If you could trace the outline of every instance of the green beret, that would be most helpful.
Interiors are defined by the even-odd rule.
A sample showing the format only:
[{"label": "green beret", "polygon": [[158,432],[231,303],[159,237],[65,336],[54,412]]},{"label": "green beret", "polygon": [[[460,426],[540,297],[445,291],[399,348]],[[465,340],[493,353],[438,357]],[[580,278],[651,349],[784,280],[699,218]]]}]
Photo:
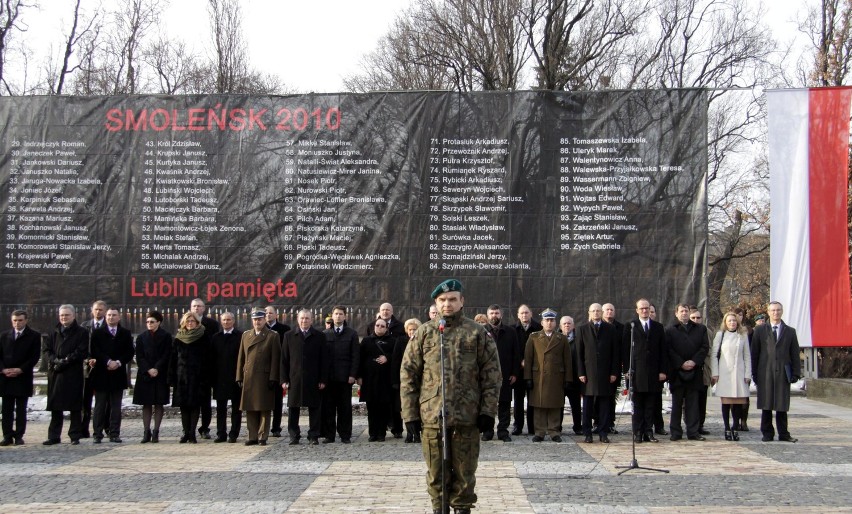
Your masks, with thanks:
[{"label": "green beret", "polygon": [[463,289],[461,282],[456,279],[447,279],[439,284],[433,291],[431,295],[431,299],[435,299],[441,294],[449,292],[457,292],[461,293]]}]

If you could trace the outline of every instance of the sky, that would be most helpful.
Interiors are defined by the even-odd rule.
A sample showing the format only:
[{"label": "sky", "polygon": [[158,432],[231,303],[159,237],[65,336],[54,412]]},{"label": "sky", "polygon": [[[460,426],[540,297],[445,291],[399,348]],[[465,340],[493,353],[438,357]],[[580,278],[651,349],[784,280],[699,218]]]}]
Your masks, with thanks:
[{"label": "sky", "polygon": [[[279,75],[287,86],[299,92],[334,92],[343,90],[343,77],[359,71],[363,56],[373,51],[396,17],[406,9],[412,0],[242,0],[245,34],[249,49],[252,67]],[[209,45],[209,32],[206,8],[207,0],[171,0],[158,29],[182,38],[198,51]],[[50,45],[59,46],[58,34],[66,30],[73,5],[71,0],[42,0],[42,10],[38,17],[28,16],[30,29],[26,37],[36,53],[29,62],[40,62],[39,53],[46,53]],[[804,4],[814,4],[819,0],[771,0],[766,2],[766,20],[779,40],[785,41],[798,34],[793,20]],[[94,5],[97,0],[83,0],[83,5]],[[99,0],[106,6],[115,0]],[[747,0],[750,4],[759,0]]]}]

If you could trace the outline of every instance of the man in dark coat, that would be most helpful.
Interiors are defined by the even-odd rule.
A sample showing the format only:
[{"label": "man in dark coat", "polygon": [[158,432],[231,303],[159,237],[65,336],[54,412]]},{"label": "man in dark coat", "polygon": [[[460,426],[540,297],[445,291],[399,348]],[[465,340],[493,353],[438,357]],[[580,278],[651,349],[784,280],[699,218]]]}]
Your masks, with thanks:
[{"label": "man in dark coat", "polygon": [[[497,434],[498,439],[505,442],[511,442],[508,429],[510,422],[511,406],[513,386],[521,377],[521,362],[523,358],[517,336],[517,332],[512,327],[502,324],[502,311],[499,305],[493,304],[486,309],[489,324],[485,327],[496,343],[503,378],[498,401],[498,411]],[[481,434],[481,440],[486,441],[492,440],[494,431],[488,431]]]},{"label": "man in dark coat", "polygon": [[[93,331],[91,337],[91,353],[89,363],[92,370],[89,378],[92,382],[95,392],[94,427],[94,443],[100,444],[106,427],[108,429],[109,442],[121,443],[120,432],[122,413],[121,409],[123,392],[129,386],[128,373],[128,364],[132,361],[134,354],[133,338],[130,331],[119,324],[120,316],[118,309],[110,308],[106,312],[106,324]],[[108,417],[108,427],[105,426]]]},{"label": "man in dark coat", "polygon": [[612,325],[602,321],[602,308],[600,304],[594,303],[589,306],[589,322],[577,327],[578,372],[580,381],[583,385],[583,430],[586,443],[592,443],[592,411],[597,410],[600,442],[609,443],[607,431],[603,428],[609,426],[609,404],[607,399],[614,394],[614,385],[617,379],[619,362],[618,358],[620,341]]},{"label": "man in dark coat", "polygon": [[582,428],[581,385],[578,372],[578,358],[575,326],[573,317],[569,316],[563,316],[560,320],[560,331],[566,336],[571,351],[572,359],[572,378],[569,382],[566,394],[570,405],[573,425],[572,429],[575,435],[579,435],[583,433]]},{"label": "man in dark coat", "polygon": [[[213,367],[216,371],[216,375],[213,385],[213,392],[217,405],[217,436],[214,442],[219,443],[226,442],[235,443],[239,434],[242,420],[242,412],[240,408],[241,390],[235,378],[242,331],[234,327],[235,321],[233,313],[227,311],[218,316],[223,329],[212,336]],[[231,430],[227,431],[227,411],[229,400],[231,404]],[[276,384],[275,395],[281,396]]]},{"label": "man in dark coat", "polygon": [[626,347],[628,351],[624,361],[628,371],[628,385],[631,391],[633,404],[632,427],[635,442],[659,442],[654,436],[653,423],[654,395],[659,394],[666,379],[669,368],[665,329],[662,324],[650,319],[650,302],[643,298],[636,301],[636,312],[638,317],[629,323],[623,332],[622,348]]},{"label": "man in dark coat", "polygon": [[689,304],[679,304],[676,309],[677,320],[666,330],[666,341],[668,345],[670,369],[669,381],[672,395],[672,408],[670,422],[670,440],[675,441],[682,439],[683,433],[681,418],[684,417],[688,439],[702,441],[707,439],[699,433],[700,421],[699,411],[700,397],[700,390],[703,386],[703,367],[709,348],[709,336],[706,326],[696,324],[689,319]]},{"label": "man in dark coat", "polygon": [[[624,330],[624,325],[615,318],[615,306],[611,303],[606,303],[602,305],[603,314],[602,319],[614,327],[616,335],[619,339],[619,351],[618,360],[620,373],[625,374],[629,365],[628,361],[629,357],[629,348],[625,348],[621,341]],[[610,413],[610,426],[605,428],[609,433],[618,434],[617,430],[614,428],[616,403],[620,388],[616,385],[614,393],[609,399]]]},{"label": "man in dark coat", "polygon": [[0,396],[2,396],[2,431],[3,437],[0,446],[23,445],[26,428],[28,399],[33,395],[33,369],[39,359],[41,343],[41,334],[27,326],[28,316],[25,310],[14,310],[11,316],[12,329],[0,334]]},{"label": "man in dark coat", "polygon": [[[542,325],[533,319],[531,310],[527,305],[523,304],[518,307],[517,316],[518,322],[513,328],[515,329],[517,336],[520,354],[522,356],[521,367],[521,373],[523,373],[524,362],[523,357],[528,339],[531,333],[542,330]],[[516,380],[514,387],[514,429],[511,435],[521,435],[524,424],[524,400],[527,393],[524,380]],[[534,424],[534,408],[528,405],[526,409],[526,417],[528,430],[528,434],[535,435]]]},{"label": "man in dark coat", "polygon": [[757,388],[757,408],[762,410],[761,422],[762,442],[772,441],[775,433],[772,423],[772,410],[776,411],[776,419],[778,440],[795,443],[797,439],[791,436],[788,427],[788,413],[790,404],[790,384],[798,381],[801,376],[800,350],[795,329],[785,324],[782,319],[783,307],[780,302],[774,301],[769,304],[767,311],[769,322],[759,326],[754,330],[751,346],[753,378]]},{"label": "man in dark coat", "polygon": [[87,355],[89,339],[87,331],[76,323],[76,310],[72,305],[64,304],[58,308],[59,321],[42,350],[43,358],[48,366],[48,387],[47,410],[51,412],[51,419],[48,429],[48,439],[44,441],[43,445],[52,445],[60,443],[63,421],[63,411],[70,411],[70,426],[68,432],[72,445],[77,445],[82,435],[82,417],[84,377],[83,372],[83,362]]},{"label": "man in dark coat", "polygon": [[191,301],[190,309],[200,320],[205,329],[204,334],[198,343],[204,348],[204,358],[202,364],[201,391],[202,399],[200,407],[200,411],[201,423],[198,431],[202,439],[210,439],[210,426],[212,419],[212,408],[211,404],[212,394],[212,384],[215,374],[212,364],[210,343],[213,335],[219,332],[221,328],[218,322],[212,318],[205,315],[206,309],[206,305],[201,298],[196,298]]},{"label": "man in dark coat", "polygon": [[[329,380],[323,392],[321,419],[321,433],[324,443],[333,443],[335,439],[335,429],[343,443],[350,443],[352,435],[352,387],[358,376],[360,360],[360,348],[358,335],[354,330],[346,325],[346,308],[338,305],[332,308],[333,327],[325,330],[327,356],[329,369]],[[394,437],[401,438],[402,428],[401,419],[393,427]]]},{"label": "man in dark coat", "polygon": [[[86,361],[85,368],[88,373],[84,373],[84,389],[82,417],[82,434],[81,438],[88,438],[91,436],[90,429],[90,422],[92,421],[94,393],[93,382],[87,378],[91,372],[91,370]],[[91,307],[91,318],[83,322],[80,326],[86,329],[89,335],[89,345],[87,351],[87,358],[91,353],[91,335],[93,331],[100,328],[106,324],[105,316],[107,305],[103,300],[95,300]],[[109,411],[109,407],[107,407],[107,416]]]},{"label": "man in dark coat", "polygon": [[[269,305],[265,309],[267,328],[277,333],[283,345],[284,335],[292,328],[288,325],[279,321],[279,314],[278,310],[275,306]],[[279,392],[275,397],[275,401],[272,413],[271,434],[274,437],[280,437],[282,429],[281,425],[283,413],[283,394]]]},{"label": "man in dark coat", "polygon": [[[386,321],[388,325],[388,333],[399,340],[400,338],[407,337],[404,328],[403,323],[398,320],[394,315],[394,310],[392,304],[388,303],[384,303],[379,306],[378,317]],[[367,327],[366,332],[368,336],[374,335],[374,324],[371,320]]]},{"label": "man in dark coat", "polygon": [[301,309],[297,315],[297,327],[286,334],[281,353],[281,375],[282,387],[287,393],[288,415],[288,432],[291,445],[298,444],[301,437],[299,421],[301,407],[308,407],[309,425],[308,436],[309,444],[314,445],[319,444],[322,399],[321,392],[325,389],[328,378],[328,367],[326,361],[326,339],[324,334],[312,327],[313,315],[308,309]]}]

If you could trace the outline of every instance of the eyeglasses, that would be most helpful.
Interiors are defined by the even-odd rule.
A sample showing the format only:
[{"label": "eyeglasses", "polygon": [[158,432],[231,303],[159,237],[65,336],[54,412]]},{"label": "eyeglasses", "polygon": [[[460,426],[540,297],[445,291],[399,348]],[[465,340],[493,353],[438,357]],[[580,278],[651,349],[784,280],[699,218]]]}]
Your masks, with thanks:
[{"label": "eyeglasses", "polygon": [[193,323],[195,324],[199,323],[197,321],[193,319],[190,319],[186,321],[186,325],[187,324]]}]

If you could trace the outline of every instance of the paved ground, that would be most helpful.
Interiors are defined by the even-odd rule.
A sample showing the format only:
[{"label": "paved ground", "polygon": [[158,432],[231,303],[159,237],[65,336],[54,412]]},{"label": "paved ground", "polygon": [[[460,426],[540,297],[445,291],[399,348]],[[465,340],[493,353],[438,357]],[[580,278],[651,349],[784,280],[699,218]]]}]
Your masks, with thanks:
[{"label": "paved ground", "polygon": [[[392,439],[382,443],[367,443],[365,416],[355,416],[357,439],[351,445],[289,446],[287,438],[271,439],[269,447],[246,447],[239,444],[178,444],[179,420],[165,421],[160,444],[141,445],[141,420],[125,419],[122,444],[82,442],[78,447],[66,443],[48,448],[40,444],[46,437],[47,422],[35,412],[23,446],[0,448],[0,511],[13,512],[269,512],[337,513],[354,512],[429,512],[429,501],[424,489],[424,466],[419,446]],[[852,410],[794,396],[789,425],[799,443],[761,442],[758,430],[742,434],[740,443],[723,441],[718,401],[710,398],[707,427],[713,434],[704,442],[662,440],[659,444],[637,444],[636,455],[639,465],[670,469],[668,474],[632,470],[619,477],[617,466],[631,463],[628,415],[617,415],[620,434],[612,437],[613,444],[585,444],[573,434],[561,443],[532,443],[528,436],[515,437],[513,443],[483,442],[477,487],[479,513],[650,512],[726,512],[745,507],[750,512],[852,512]],[[749,423],[757,429],[759,416]]]}]

